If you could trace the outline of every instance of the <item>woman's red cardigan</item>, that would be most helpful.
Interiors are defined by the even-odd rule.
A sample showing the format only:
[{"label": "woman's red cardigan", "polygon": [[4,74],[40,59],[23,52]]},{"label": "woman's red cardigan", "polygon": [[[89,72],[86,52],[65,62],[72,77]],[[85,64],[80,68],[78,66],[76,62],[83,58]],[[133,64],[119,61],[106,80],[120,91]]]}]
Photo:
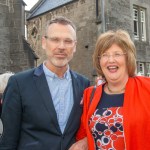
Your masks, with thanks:
[{"label": "woman's red cardigan", "polygon": [[[125,144],[126,150],[150,150],[150,78],[146,77],[131,77],[133,78],[129,78],[126,86],[125,91],[123,109],[123,123],[125,139]],[[91,104],[89,104],[89,100],[93,87],[91,87],[87,88],[84,92],[84,100],[83,98],[84,104],[83,113],[81,119],[81,124],[78,132],[76,137],[78,141],[79,140],[85,137],[87,137],[88,141],[88,146],[89,150],[95,150],[95,147],[94,140],[90,131],[88,124],[88,122],[92,114],[93,114],[100,99],[102,91],[102,85],[98,86],[95,92],[94,97]]]}]

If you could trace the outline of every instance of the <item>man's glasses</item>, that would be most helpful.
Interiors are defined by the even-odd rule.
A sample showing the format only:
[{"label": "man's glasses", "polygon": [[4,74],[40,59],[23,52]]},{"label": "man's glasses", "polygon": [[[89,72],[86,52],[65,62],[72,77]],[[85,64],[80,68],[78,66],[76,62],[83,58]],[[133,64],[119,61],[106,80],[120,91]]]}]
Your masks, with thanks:
[{"label": "man's glasses", "polygon": [[104,53],[100,56],[98,56],[99,59],[104,60],[108,60],[111,56],[116,60],[120,59],[122,56],[126,55],[126,53],[119,52],[115,52],[115,53],[111,55],[107,53]]},{"label": "man's glasses", "polygon": [[53,44],[57,46],[59,46],[61,43],[62,41],[65,46],[66,47],[71,48],[69,47],[73,47],[76,41],[77,40],[67,39],[62,39],[55,37],[53,37],[43,36],[47,39]]}]

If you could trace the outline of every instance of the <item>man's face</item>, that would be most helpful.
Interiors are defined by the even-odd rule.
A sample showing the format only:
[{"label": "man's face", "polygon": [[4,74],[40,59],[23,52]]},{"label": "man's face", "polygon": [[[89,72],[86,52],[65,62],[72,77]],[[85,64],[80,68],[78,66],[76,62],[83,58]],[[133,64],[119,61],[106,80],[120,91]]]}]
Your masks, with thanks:
[{"label": "man's face", "polygon": [[65,67],[67,66],[69,61],[73,58],[73,55],[76,50],[76,33],[72,26],[68,25],[64,25],[57,23],[53,23],[48,27],[47,34],[46,36],[42,38],[42,48],[45,50],[47,58],[47,66],[51,68],[52,69]]}]

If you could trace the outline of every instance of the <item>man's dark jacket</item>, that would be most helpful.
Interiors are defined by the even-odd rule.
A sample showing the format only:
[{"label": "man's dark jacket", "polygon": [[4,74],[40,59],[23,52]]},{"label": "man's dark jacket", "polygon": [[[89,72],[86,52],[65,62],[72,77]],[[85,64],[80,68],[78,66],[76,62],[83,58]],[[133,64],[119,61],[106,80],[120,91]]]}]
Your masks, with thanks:
[{"label": "man's dark jacket", "polygon": [[82,108],[81,101],[83,94],[84,89],[89,86],[89,80],[82,76],[70,70],[71,75],[72,79],[73,91],[74,104],[66,126],[64,133],[62,134],[58,123],[57,118],[56,112],[54,107],[49,89],[45,75],[43,71],[42,65],[34,69],[20,73],[10,77],[8,84],[4,93],[2,111],[3,132],[2,136],[0,140],[0,150],[68,150],[71,145],[75,142],[75,134],[79,127],[81,114],[82,114]]}]

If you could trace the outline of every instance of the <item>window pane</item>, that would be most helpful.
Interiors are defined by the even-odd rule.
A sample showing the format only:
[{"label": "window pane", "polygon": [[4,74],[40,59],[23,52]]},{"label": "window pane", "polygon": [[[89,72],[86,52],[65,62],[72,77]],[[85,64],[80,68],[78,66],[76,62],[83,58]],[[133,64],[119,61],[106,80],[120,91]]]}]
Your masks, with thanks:
[{"label": "window pane", "polygon": [[138,22],[134,21],[134,35],[137,36],[138,36]]},{"label": "window pane", "polygon": [[138,20],[138,12],[135,8],[134,11],[134,20]]},{"label": "window pane", "polygon": [[139,67],[141,75],[144,75],[144,63],[139,63]]},{"label": "window pane", "polygon": [[138,40],[139,38],[138,25],[138,13],[137,9],[134,8],[133,10],[134,14],[133,12],[134,17],[133,15],[134,21],[133,19],[134,25],[134,39]]}]

